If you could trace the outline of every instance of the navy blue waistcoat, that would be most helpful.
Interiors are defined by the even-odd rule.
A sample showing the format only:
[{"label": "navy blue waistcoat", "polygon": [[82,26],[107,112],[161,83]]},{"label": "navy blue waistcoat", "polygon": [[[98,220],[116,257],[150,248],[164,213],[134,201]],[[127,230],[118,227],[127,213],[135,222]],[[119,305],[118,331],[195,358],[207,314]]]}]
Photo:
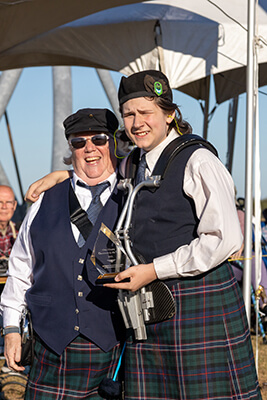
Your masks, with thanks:
[{"label": "navy blue waistcoat", "polygon": [[41,206],[31,226],[30,232],[36,260],[33,270],[33,284],[26,294],[27,303],[32,315],[34,329],[41,339],[57,354],[61,354],[66,346],[80,333],[103,350],[108,351],[117,344],[123,331],[121,317],[116,303],[117,291],[101,287],[96,287],[94,283],[99,273],[90,260],[90,256],[102,221],[113,231],[121,207],[122,195],[115,189],[105,206],[102,210],[95,225],[84,246],[79,248],[73,236],[70,222],[69,209],[69,194],[70,182],[66,180],[45,193]]},{"label": "navy blue waistcoat", "polygon": [[185,167],[188,160],[191,155],[200,145],[192,145],[180,152],[174,159],[170,165],[165,177],[161,182],[160,188],[154,189],[143,188],[137,197],[133,212],[132,225],[130,235],[135,253],[144,257],[147,263],[152,262],[154,258],[167,254],[174,251],[181,246],[190,243],[197,235],[198,218],[197,218],[193,201],[183,192],[183,184]]}]

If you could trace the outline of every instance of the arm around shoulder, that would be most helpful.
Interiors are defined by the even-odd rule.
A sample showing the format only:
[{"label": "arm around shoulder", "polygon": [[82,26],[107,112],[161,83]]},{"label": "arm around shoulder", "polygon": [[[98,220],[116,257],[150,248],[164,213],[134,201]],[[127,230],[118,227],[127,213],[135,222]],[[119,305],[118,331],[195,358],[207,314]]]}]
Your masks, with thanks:
[{"label": "arm around shoulder", "polygon": [[72,176],[72,171],[66,170],[60,170],[58,171],[54,171],[50,173],[42,178],[31,184],[27,191],[25,195],[25,201],[34,202],[39,198],[40,194],[49,189],[57,184],[62,182]]}]

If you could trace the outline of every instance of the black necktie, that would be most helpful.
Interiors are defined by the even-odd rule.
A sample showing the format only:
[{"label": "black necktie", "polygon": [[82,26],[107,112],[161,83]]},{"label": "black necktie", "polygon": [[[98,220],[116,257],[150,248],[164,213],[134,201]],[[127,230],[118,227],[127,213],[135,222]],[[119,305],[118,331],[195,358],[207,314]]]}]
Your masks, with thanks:
[{"label": "black necktie", "polygon": [[142,156],[138,166],[136,177],[135,181],[136,185],[145,180],[145,173],[147,165],[146,162],[146,155],[145,152]]}]

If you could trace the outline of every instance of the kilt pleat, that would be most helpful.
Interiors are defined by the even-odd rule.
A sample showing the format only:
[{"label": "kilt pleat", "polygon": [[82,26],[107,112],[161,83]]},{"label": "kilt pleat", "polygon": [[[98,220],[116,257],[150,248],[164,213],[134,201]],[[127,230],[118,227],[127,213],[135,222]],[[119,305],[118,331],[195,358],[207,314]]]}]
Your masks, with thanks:
[{"label": "kilt pleat", "polygon": [[128,339],[125,356],[125,400],[208,400],[232,400],[261,399],[250,336],[242,294],[229,264],[225,263],[202,276],[189,279],[182,279],[171,288],[177,305],[176,315],[170,320],[157,324],[147,326],[147,340],[142,342],[135,342],[131,339]]},{"label": "kilt pleat", "polygon": [[98,387],[103,378],[108,377],[112,377],[117,365],[120,351],[119,344],[109,352],[105,353],[92,343],[88,342],[88,340],[79,335],[64,351],[60,356],[49,350],[46,345],[37,337],[35,347],[35,355],[33,364],[30,371],[25,397],[26,400],[58,400],[85,399],[95,400],[103,399],[98,394]]}]

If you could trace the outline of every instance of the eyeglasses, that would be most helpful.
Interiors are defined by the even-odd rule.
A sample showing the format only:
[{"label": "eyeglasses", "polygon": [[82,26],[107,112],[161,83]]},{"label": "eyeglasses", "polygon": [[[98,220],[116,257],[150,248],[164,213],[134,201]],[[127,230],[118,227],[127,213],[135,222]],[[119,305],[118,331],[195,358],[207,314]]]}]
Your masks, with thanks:
[{"label": "eyeglasses", "polygon": [[108,142],[109,138],[109,136],[103,133],[88,137],[76,137],[70,140],[70,142],[71,146],[75,149],[80,149],[84,147],[85,147],[87,141],[89,140],[96,146],[103,146]]},{"label": "eyeglasses", "polygon": [[13,207],[15,203],[15,201],[0,201],[0,205],[1,209],[5,204],[6,208],[13,208]]}]

